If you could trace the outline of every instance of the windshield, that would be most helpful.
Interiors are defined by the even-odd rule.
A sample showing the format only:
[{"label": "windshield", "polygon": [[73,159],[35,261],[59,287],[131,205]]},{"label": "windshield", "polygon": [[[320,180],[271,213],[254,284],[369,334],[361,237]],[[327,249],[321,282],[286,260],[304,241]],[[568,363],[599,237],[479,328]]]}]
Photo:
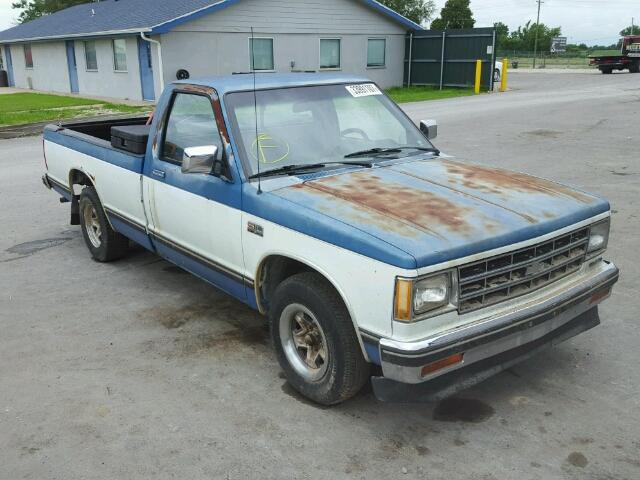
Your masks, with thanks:
[{"label": "windshield", "polygon": [[[277,169],[291,165],[304,165],[342,161],[349,162],[344,156],[372,149],[384,149],[408,146],[422,148],[433,147],[406,116],[373,84],[346,85],[342,84],[265,90],[256,91],[256,108],[254,108],[254,95],[252,91],[230,93],[225,96],[226,106],[236,139],[250,176],[258,172],[258,160],[260,172]],[[400,152],[393,152],[394,157],[415,154],[418,150],[405,149]],[[380,154],[372,151],[371,158]]]}]

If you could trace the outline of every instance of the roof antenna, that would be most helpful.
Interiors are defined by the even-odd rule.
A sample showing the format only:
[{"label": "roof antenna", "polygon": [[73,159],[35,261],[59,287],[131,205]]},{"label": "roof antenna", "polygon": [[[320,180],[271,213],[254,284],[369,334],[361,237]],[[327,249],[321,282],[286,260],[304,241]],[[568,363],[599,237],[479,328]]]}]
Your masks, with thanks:
[{"label": "roof antenna", "polygon": [[260,142],[258,130],[257,102],[256,93],[256,80],[255,61],[255,57],[254,30],[252,25],[251,28],[251,69],[253,77],[253,90],[254,108],[255,126],[256,148],[257,169],[258,183],[258,189],[257,193],[260,194],[262,193],[261,187],[260,166]]}]

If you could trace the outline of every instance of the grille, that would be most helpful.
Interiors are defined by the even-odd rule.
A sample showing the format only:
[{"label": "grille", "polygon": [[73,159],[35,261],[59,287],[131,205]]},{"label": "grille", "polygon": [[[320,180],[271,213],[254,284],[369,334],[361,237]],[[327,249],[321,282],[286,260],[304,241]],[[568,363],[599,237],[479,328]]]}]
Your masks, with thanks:
[{"label": "grille", "polygon": [[589,228],[587,227],[526,248],[458,267],[458,278],[459,312],[463,313],[494,304],[534,291],[578,270],[584,261],[589,238]]}]

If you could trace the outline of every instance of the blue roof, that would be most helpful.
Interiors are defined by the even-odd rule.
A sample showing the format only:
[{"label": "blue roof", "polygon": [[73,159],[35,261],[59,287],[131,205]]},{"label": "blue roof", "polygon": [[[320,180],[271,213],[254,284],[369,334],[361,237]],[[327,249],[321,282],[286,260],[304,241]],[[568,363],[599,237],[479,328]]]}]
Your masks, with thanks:
[{"label": "blue roof", "polygon": [[[317,73],[287,73],[283,74],[275,73],[264,73],[256,72],[255,86],[257,90],[287,87],[294,87],[316,85],[324,85],[348,83],[356,83],[371,82],[371,80],[365,77],[356,75],[342,74],[333,72]],[[206,77],[172,82],[177,85],[186,84],[206,86],[214,88],[221,96],[228,92],[253,90],[253,75],[249,73],[245,74]]]},{"label": "blue roof", "polygon": [[[165,1],[151,0],[104,0],[74,6],[0,32],[0,42],[7,43],[11,42],[98,36],[144,32],[152,34],[162,34],[179,25],[238,3],[241,0],[169,0]],[[357,0],[404,26],[408,29],[421,29],[421,27],[375,0]]]}]

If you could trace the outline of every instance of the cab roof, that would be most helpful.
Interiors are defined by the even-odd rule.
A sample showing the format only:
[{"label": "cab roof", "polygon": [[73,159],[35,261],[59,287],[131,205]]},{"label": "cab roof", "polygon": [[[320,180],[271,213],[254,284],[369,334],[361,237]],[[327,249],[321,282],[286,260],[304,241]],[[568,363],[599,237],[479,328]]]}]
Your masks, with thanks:
[{"label": "cab roof", "polygon": [[[260,90],[279,88],[350,83],[356,83],[373,82],[364,76],[330,73],[290,73],[284,74],[255,72],[255,89]],[[187,84],[214,88],[220,96],[230,92],[253,90],[254,86],[254,77],[251,72],[231,75],[199,78],[172,82],[173,85]]]}]

